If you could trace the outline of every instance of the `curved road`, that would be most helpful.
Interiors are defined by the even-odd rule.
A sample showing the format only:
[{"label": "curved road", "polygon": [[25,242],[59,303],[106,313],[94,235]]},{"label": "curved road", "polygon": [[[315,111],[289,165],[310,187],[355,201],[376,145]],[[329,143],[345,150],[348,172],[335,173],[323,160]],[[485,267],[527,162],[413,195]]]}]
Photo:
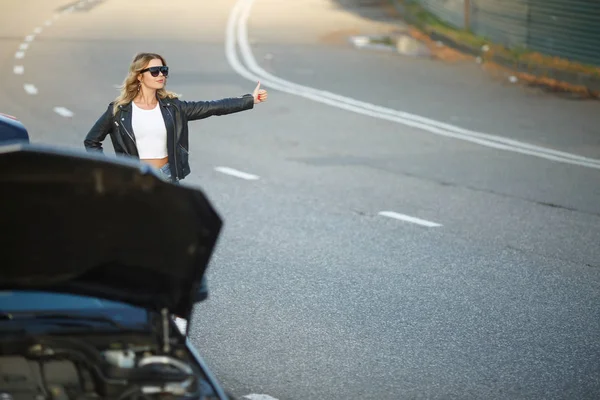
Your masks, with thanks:
[{"label": "curved road", "polygon": [[69,3],[56,0],[6,0],[0,19],[1,112],[18,116],[30,130],[33,140],[81,149],[86,132],[112,99],[135,51],[154,51],[165,54],[172,71],[168,86],[188,99],[212,99],[251,92],[258,78],[270,92],[269,101],[250,112],[206,120],[190,125],[192,174],[185,183],[202,186],[225,219],[225,230],[209,272],[210,299],[198,306],[192,323],[192,339],[225,386],[236,395],[265,394],[278,399],[525,398],[600,398],[600,134],[597,103],[564,100],[492,79],[472,63],[443,64],[433,60],[355,49],[348,42],[349,35],[390,31],[400,26],[377,7],[339,0],[222,0],[201,5],[195,0],[170,0],[167,5],[145,1],[86,0]]}]

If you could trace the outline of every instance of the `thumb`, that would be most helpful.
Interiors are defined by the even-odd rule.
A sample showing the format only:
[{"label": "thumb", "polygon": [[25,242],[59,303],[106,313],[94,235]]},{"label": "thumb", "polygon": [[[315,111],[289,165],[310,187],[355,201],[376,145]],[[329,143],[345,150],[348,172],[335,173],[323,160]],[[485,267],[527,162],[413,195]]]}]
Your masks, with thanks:
[{"label": "thumb", "polygon": [[260,85],[260,81],[258,81],[258,83],[254,91],[256,92],[259,90],[261,83]]}]

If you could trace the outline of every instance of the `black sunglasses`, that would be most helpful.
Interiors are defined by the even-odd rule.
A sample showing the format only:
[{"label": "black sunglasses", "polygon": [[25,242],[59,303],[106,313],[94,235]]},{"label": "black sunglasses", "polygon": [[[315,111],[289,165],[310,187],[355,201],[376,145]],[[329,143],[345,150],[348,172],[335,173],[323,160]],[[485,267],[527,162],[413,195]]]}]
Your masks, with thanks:
[{"label": "black sunglasses", "polygon": [[168,75],[169,70],[168,66],[153,66],[155,67],[151,67],[141,70],[140,73],[144,73],[149,71],[150,73],[153,77],[157,77],[159,74],[159,72],[162,72],[163,76],[167,77]]}]

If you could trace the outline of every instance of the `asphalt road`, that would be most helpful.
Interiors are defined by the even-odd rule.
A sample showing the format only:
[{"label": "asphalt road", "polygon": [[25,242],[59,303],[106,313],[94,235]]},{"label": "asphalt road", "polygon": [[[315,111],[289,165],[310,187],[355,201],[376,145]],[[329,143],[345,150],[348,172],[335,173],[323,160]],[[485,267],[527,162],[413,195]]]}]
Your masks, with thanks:
[{"label": "asphalt road", "polygon": [[[106,0],[67,4],[57,0],[5,0],[0,18],[0,111],[20,117],[36,141],[82,149],[83,136],[112,99],[135,51],[163,52],[172,70],[168,86],[186,99],[210,99],[251,93],[257,77],[270,92],[269,101],[249,112],[204,120],[190,126],[192,174],[185,183],[203,188],[224,218],[225,228],[209,272],[210,300],[198,306],[192,324],[192,340],[226,387],[236,395],[265,394],[279,399],[518,398],[600,398],[600,170],[598,161],[555,161],[547,149],[600,160],[599,103],[566,100],[489,78],[475,63],[446,64],[432,60],[354,49],[348,42],[348,35],[390,31],[399,27],[374,6],[355,7],[357,1],[309,0],[282,1],[256,0],[246,14],[245,1],[223,0],[200,5],[196,0],[171,0],[166,7],[162,2]],[[243,27],[246,16],[250,51],[263,73],[255,73],[241,47],[234,54],[224,45],[246,37]],[[365,105],[343,106],[348,98],[395,110],[395,116],[380,110],[366,115]],[[517,141],[503,149],[491,146],[488,134]],[[220,166],[255,175],[259,179],[244,179],[217,171]],[[473,136],[459,137],[458,128],[479,132],[486,141],[479,144]],[[336,101],[307,87],[345,96]],[[423,126],[410,125],[414,114],[428,119]],[[516,152],[525,143],[537,146],[531,153]],[[61,106],[74,114],[66,118],[53,110]],[[388,211],[403,215],[402,220],[379,214]],[[454,126],[432,129],[432,120]],[[52,16],[74,4],[74,11]],[[263,71],[285,80],[277,82]]]}]

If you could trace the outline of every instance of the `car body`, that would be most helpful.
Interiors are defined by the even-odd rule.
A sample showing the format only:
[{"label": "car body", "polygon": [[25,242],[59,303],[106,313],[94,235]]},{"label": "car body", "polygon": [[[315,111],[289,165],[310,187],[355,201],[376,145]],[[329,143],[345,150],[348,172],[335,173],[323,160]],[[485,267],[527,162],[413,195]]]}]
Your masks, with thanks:
[{"label": "car body", "polygon": [[[15,144],[14,137],[0,145],[0,179],[3,194],[0,201],[0,222],[3,228],[3,260],[0,278],[0,383],[1,399],[92,398],[123,398],[165,396],[172,398],[230,399],[187,337],[189,326],[182,333],[174,322],[174,314],[190,321],[194,305],[204,298],[202,281],[222,227],[222,221],[200,189],[167,183],[153,169],[135,161],[32,144],[25,140]],[[4,131],[0,122],[0,138]]]},{"label": "car body", "polygon": [[0,112],[0,145],[3,145],[13,143],[29,143],[30,141],[29,135],[27,130],[23,124],[16,117]]}]

